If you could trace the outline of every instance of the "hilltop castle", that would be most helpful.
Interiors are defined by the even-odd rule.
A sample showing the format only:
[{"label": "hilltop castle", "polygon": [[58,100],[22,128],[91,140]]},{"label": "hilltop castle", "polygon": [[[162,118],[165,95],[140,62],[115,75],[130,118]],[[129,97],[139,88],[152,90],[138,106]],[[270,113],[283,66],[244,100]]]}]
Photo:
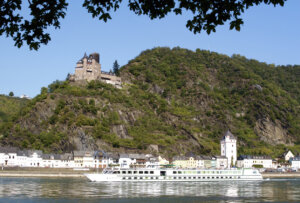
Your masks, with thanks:
[{"label": "hilltop castle", "polygon": [[75,70],[75,74],[73,74],[69,75],[69,80],[72,81],[85,81],[83,80],[89,81],[96,80],[100,80],[109,84],[111,84],[118,88],[121,88],[122,83],[121,82],[121,78],[116,76],[116,75],[111,72],[107,72],[101,71],[100,56],[98,53],[93,53],[88,56],[85,53],[82,59],[79,60],[76,65]]}]

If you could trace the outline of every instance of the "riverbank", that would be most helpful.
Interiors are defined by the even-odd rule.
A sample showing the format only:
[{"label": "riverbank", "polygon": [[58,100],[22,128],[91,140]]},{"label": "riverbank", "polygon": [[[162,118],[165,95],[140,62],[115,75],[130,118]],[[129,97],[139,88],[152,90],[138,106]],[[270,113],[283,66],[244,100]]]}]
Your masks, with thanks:
[{"label": "riverbank", "polygon": [[298,172],[295,172],[291,173],[262,173],[263,178],[300,178],[300,173]]},{"label": "riverbank", "polygon": [[87,173],[95,172],[97,171],[93,169],[87,170],[79,170],[67,169],[47,168],[19,168],[15,167],[13,168],[3,168],[3,171],[0,167],[0,177],[59,177],[64,178],[64,177],[68,178],[72,177],[73,178],[81,178],[86,177],[82,174]]}]

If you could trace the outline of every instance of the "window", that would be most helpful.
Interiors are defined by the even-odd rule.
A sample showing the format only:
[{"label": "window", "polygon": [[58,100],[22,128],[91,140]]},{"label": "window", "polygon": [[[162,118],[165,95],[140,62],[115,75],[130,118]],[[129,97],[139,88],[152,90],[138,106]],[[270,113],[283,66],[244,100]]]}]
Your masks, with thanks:
[{"label": "window", "polygon": [[122,171],[122,174],[126,174],[126,171]]},{"label": "window", "polygon": [[143,171],[139,171],[139,174],[143,174]]},{"label": "window", "polygon": [[177,174],[177,171],[173,171],[173,174]]},{"label": "window", "polygon": [[144,171],[145,174],[148,174],[150,172],[148,171]]},{"label": "window", "polygon": [[137,174],[137,171],[133,171],[134,174]]},{"label": "window", "polygon": [[154,174],[154,171],[150,171],[150,174]]},{"label": "window", "polygon": [[132,171],[128,171],[128,174],[132,174]]}]

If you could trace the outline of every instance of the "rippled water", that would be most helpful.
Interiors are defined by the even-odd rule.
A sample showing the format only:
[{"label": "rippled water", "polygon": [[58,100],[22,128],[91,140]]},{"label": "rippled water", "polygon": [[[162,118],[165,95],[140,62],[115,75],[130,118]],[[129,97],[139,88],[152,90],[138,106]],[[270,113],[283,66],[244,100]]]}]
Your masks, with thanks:
[{"label": "rippled water", "polygon": [[300,202],[300,179],[274,179],[255,182],[224,182],[220,183],[216,182],[182,182],[178,183],[170,182],[132,182],[110,183],[97,183],[89,182],[87,179],[73,178],[0,178],[0,202],[96,202],[192,202],[260,202],[264,201],[269,202]]}]

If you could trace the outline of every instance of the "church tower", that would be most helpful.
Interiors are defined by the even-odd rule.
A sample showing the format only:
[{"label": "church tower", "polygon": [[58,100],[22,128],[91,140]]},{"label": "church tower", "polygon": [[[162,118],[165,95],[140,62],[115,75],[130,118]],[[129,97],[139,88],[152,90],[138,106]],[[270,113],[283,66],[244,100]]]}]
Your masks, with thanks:
[{"label": "church tower", "polygon": [[237,160],[237,148],[236,143],[237,145],[237,140],[232,133],[228,130],[224,135],[220,142],[221,144],[221,156],[226,156],[228,161],[228,167],[231,167],[235,165]]}]

